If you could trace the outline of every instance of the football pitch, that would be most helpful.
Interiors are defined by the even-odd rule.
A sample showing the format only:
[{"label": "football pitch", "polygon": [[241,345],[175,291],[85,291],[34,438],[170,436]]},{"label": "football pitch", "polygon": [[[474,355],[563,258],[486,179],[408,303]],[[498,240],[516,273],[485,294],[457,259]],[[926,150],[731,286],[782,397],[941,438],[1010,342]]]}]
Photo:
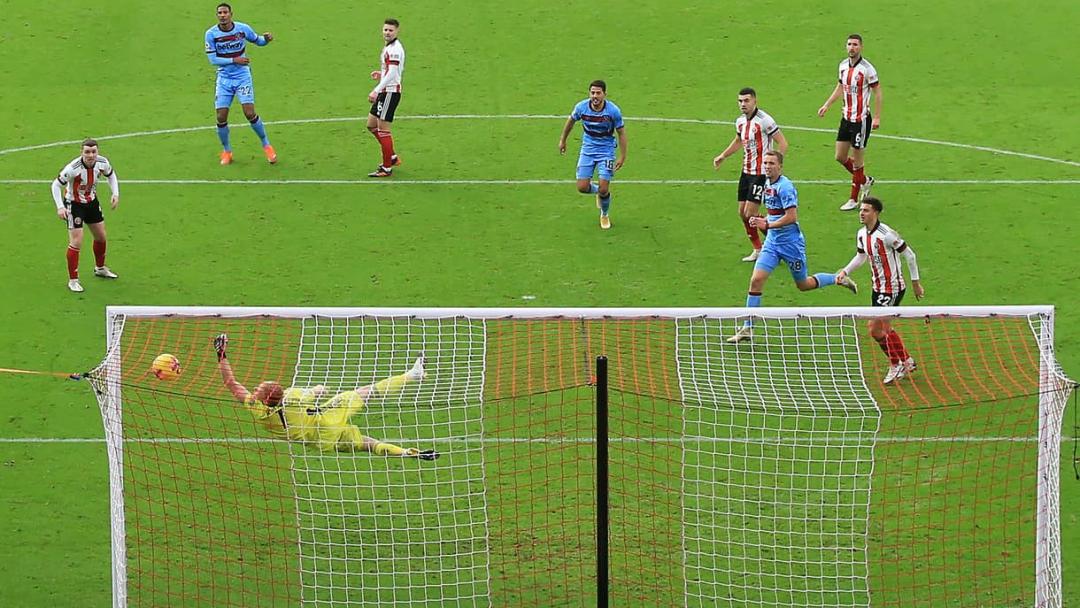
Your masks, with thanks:
[{"label": "football pitch", "polygon": [[[121,1],[93,7],[72,4],[44,11],[35,2],[12,0],[0,28],[5,120],[0,127],[0,224],[4,229],[0,367],[67,373],[91,368],[103,356],[107,305],[380,306],[742,306],[751,266],[738,260],[750,250],[735,213],[736,158],[714,172],[710,160],[732,140],[738,89],[755,86],[760,105],[777,119],[791,145],[784,170],[798,188],[812,272],[834,272],[851,258],[858,217],[837,210],[848,194],[848,174],[832,160],[838,105],[822,120],[815,113],[832,89],[847,34],[860,31],[885,91],[882,128],[871,136],[866,162],[888,222],[917,250],[928,305],[1055,304],[1057,356],[1068,374],[1080,377],[1080,308],[1075,302],[1080,183],[1080,90],[1067,79],[1080,71],[1080,45],[1072,38],[1080,4],[1057,0],[1033,8],[1014,2],[713,2],[606,5],[542,1],[524,4],[411,2],[384,13],[365,4],[279,1],[233,4],[237,20],[276,35],[269,46],[250,49],[258,110],[281,160],[269,166],[238,106],[231,111],[234,164],[219,167],[212,105],[214,72],[203,54],[203,34],[214,22],[214,5]],[[111,598],[108,471],[100,415],[88,386],[37,376],[0,375],[4,422],[0,430],[0,606],[108,606]],[[110,264],[120,280],[94,279],[88,242],[82,254],[83,295],[67,292],[63,254],[66,236],[49,196],[49,182],[90,135],[117,170],[122,192],[119,211],[106,210]],[[612,184],[612,230],[599,230],[593,197],[577,194],[572,183],[581,127],[575,130],[565,157],[556,148],[561,123],[597,77],[626,116],[629,159]],[[398,17],[409,61],[393,136],[404,163],[389,181],[366,178],[378,162],[378,144],[363,128],[383,17]],[[1072,476],[1072,430],[1062,448],[1061,521],[1064,605],[1079,606],[1080,483]],[[776,272],[765,290],[765,306],[866,305],[870,296],[837,289],[798,293],[786,272]],[[672,471],[656,465],[642,484],[670,485]],[[655,586],[680,589],[682,582],[660,579]]]}]

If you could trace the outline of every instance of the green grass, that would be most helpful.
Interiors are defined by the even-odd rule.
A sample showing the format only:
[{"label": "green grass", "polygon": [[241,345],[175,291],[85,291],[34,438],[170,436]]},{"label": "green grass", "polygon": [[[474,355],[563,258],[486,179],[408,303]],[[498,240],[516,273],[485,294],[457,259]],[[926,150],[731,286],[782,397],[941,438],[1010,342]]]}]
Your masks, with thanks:
[{"label": "green grass", "polygon": [[[102,141],[102,152],[115,163],[123,191],[120,210],[106,213],[110,235],[109,263],[122,277],[114,283],[90,278],[84,253],[85,295],[67,293],[62,255],[65,235],[48,199],[48,180],[79,151],[73,144],[0,155],[0,179],[36,183],[1,183],[0,225],[5,233],[0,367],[68,372],[89,368],[103,355],[105,305],[472,306],[735,306],[743,304],[748,271],[730,183],[613,186],[613,231],[599,232],[591,197],[576,195],[571,184],[574,160],[555,151],[561,119],[414,119],[421,115],[567,114],[593,78],[602,77],[626,116],[630,159],[618,179],[733,180],[733,166],[714,174],[709,159],[731,139],[731,126],[634,121],[641,117],[734,120],[736,90],[750,84],[792,142],[785,171],[798,184],[812,270],[834,270],[848,260],[857,220],[835,209],[847,196],[845,186],[802,182],[846,177],[832,158],[832,134],[795,128],[834,128],[838,111],[819,121],[814,112],[830,91],[847,33],[860,30],[885,87],[884,126],[871,140],[867,168],[882,181],[875,191],[887,203],[885,218],[917,249],[930,305],[1054,303],[1059,357],[1067,372],[1080,376],[1080,319],[1071,260],[1078,254],[1078,184],[888,184],[889,180],[1077,180],[1080,169],[1070,164],[887,138],[894,135],[964,143],[1076,161],[1080,95],[1067,79],[1080,68],[1070,26],[1080,20],[1080,6],[1059,0],[1036,12],[1016,2],[800,3],[791,1],[603,6],[591,3],[471,4],[468,9],[428,1],[395,8],[409,56],[405,95],[394,132],[405,163],[394,180],[505,179],[565,180],[565,185],[139,184],[125,180],[246,180],[361,179],[377,162],[377,145],[359,122],[268,125],[282,162],[268,167],[237,108],[233,110],[235,165],[218,167],[212,113],[213,74],[202,53],[202,34],[213,22],[213,6],[122,1],[90,9],[42,11],[35,3],[14,0],[0,25],[1,100],[10,118],[0,128],[0,150],[150,130],[207,127],[196,131]],[[101,443],[0,443],[0,539],[0,606],[109,605],[108,467]],[[235,6],[237,18],[278,39],[251,52],[259,113],[268,121],[363,116],[382,16],[359,4],[275,2]],[[4,438],[96,438],[102,435],[100,416],[87,386],[39,377],[0,376]],[[1080,605],[1076,573],[1080,492],[1065,462],[1061,493],[1065,605]],[[847,305],[853,302],[841,289],[800,295],[780,272],[766,288],[766,305]],[[213,369],[189,367],[210,389]],[[660,465],[642,483],[666,478]],[[648,584],[680,590],[669,578]]]}]

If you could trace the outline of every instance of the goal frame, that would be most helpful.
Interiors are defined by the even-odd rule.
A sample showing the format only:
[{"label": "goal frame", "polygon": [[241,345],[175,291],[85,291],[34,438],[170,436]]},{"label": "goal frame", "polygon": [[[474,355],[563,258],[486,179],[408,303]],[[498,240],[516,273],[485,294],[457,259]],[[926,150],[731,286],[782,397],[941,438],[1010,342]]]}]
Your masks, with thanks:
[{"label": "goal frame", "polygon": [[[845,316],[860,318],[904,318],[1023,317],[1040,316],[1042,323],[1032,331],[1040,349],[1038,451],[1035,557],[1036,587],[1032,598],[1035,606],[1048,606],[1056,598],[1061,599],[1061,570],[1059,498],[1060,476],[1055,474],[1060,464],[1061,419],[1054,417],[1053,394],[1064,377],[1054,358],[1054,307],[1049,305],[1009,305],[1005,306],[913,306],[889,308],[869,307],[766,307],[760,308],[672,307],[650,308],[638,307],[610,308],[554,307],[519,308],[507,307],[338,307],[110,306],[106,308],[107,353],[101,367],[118,367],[120,363],[120,341],[124,319],[141,317],[300,318],[314,317],[345,318],[364,316],[410,318],[429,320],[462,317],[478,320],[567,318],[584,319],[698,318],[735,319],[758,317],[785,319]],[[121,387],[118,375],[110,375],[107,381],[108,397],[101,407],[107,407],[112,415],[103,418],[109,465],[113,608],[127,608],[127,566],[123,466],[124,453]]]}]

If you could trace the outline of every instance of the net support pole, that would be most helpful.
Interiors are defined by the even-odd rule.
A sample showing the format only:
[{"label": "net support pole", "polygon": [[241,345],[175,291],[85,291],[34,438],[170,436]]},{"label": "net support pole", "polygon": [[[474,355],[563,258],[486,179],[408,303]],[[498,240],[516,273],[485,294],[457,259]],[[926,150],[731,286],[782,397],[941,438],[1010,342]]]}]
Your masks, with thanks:
[{"label": "net support pole", "polygon": [[596,544],[597,554],[597,608],[608,608],[609,567],[608,559],[609,521],[608,464],[608,362],[606,356],[601,355],[596,358],[596,448],[597,470],[597,540]]}]

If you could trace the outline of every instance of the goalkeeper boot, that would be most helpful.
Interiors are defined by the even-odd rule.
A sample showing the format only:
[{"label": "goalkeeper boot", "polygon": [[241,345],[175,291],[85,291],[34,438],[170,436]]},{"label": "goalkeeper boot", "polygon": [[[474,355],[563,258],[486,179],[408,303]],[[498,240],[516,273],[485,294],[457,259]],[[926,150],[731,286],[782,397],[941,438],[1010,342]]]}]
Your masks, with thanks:
[{"label": "goalkeeper boot", "polygon": [[233,160],[233,155],[231,151],[222,151],[220,154],[220,165],[230,165]]},{"label": "goalkeeper boot", "polygon": [[892,365],[883,380],[883,384],[889,385],[902,378],[906,375],[906,368],[904,362],[899,362],[898,364]]},{"label": "goalkeeper boot", "polygon": [[753,249],[751,253],[741,259],[741,261],[746,262],[756,262],[760,255],[760,249]]},{"label": "goalkeeper boot", "polygon": [[110,279],[114,279],[118,278],[118,275],[112,271],[106,266],[102,266],[94,268],[94,275],[98,277],[106,278]]},{"label": "goalkeeper boot", "polygon": [[392,174],[392,169],[379,165],[376,170],[368,174],[368,177],[379,178],[390,177]]},{"label": "goalkeeper boot", "polygon": [[749,341],[752,337],[752,328],[748,326],[743,326],[733,335],[725,340],[729,343],[737,343],[745,341]]},{"label": "goalkeeper boot", "polygon": [[861,203],[869,194],[872,187],[875,182],[874,177],[870,176],[865,176],[865,182],[861,185],[859,194],[858,195],[858,202]]},{"label": "goalkeeper boot", "polygon": [[420,353],[415,361],[413,366],[406,374],[410,381],[417,382],[423,379],[426,374],[424,368],[424,354]]},{"label": "goalkeeper boot", "polygon": [[440,455],[436,450],[432,449],[428,449],[419,451],[417,457],[422,460],[426,460],[431,461],[436,460]]},{"label": "goalkeeper boot", "polygon": [[850,276],[846,276],[841,280],[837,279],[837,284],[850,290],[852,293],[857,295],[858,291],[858,287],[856,282],[851,279]]},{"label": "goalkeeper boot", "polygon": [[860,205],[855,199],[850,199],[839,208],[843,211],[848,211],[856,209]]},{"label": "goalkeeper boot", "polygon": [[276,164],[277,160],[278,160],[276,152],[272,145],[267,145],[263,147],[265,156],[267,160],[270,164]]},{"label": "goalkeeper boot", "polygon": [[68,282],[68,286],[69,290],[76,293],[80,293],[84,291],[84,289],[81,285],[79,279],[70,279]]}]

